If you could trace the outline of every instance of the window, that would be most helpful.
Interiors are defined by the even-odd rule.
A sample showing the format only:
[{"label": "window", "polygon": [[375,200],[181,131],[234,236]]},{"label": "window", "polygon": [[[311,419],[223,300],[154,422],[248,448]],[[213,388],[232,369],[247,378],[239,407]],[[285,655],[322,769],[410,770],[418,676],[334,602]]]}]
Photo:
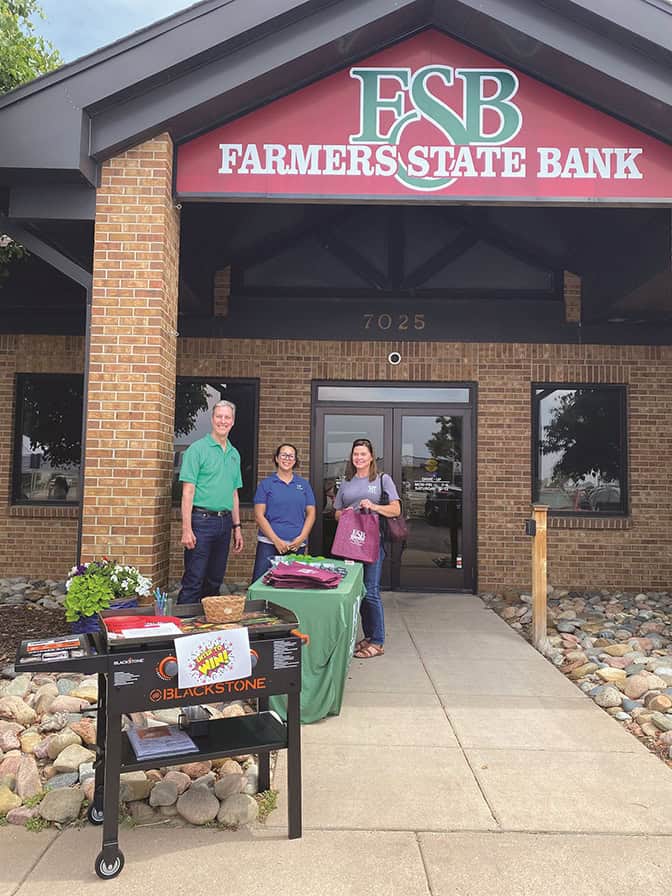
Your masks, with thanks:
[{"label": "window", "polygon": [[232,401],[236,406],[236,419],[230,435],[231,442],[240,453],[243,485],[239,492],[240,502],[251,505],[256,485],[257,458],[258,380],[223,380],[212,378],[181,378],[177,378],[174,438],[173,504],[180,504],[182,488],[179,479],[182,457],[188,445],[211,432],[211,416],[214,405],[221,400]]},{"label": "window", "polygon": [[79,499],[83,397],[83,377],[79,375],[37,374],[20,374],[17,378],[17,388],[13,491],[14,503],[77,504]]},{"label": "window", "polygon": [[318,385],[317,390],[317,401],[334,401],[346,403],[353,402],[364,402],[425,403],[468,403],[470,399],[469,387],[455,388],[443,388],[430,386],[412,387],[380,385],[365,386],[357,385]]},{"label": "window", "polygon": [[624,386],[560,385],[534,385],[533,390],[533,425],[534,441],[533,500],[561,513],[621,514],[627,514],[626,435],[626,394]]}]

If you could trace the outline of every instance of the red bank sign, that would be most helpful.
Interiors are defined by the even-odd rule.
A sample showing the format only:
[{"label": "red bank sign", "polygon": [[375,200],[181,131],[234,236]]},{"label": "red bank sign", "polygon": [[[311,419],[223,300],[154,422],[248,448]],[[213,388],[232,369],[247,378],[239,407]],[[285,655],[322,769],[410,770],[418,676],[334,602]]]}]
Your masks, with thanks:
[{"label": "red bank sign", "polygon": [[668,204],[672,201],[672,148],[529,77],[519,73],[442,34],[430,31],[387,49],[362,62],[184,144],[177,149],[176,191],[179,197],[202,196],[329,198],[397,198],[524,201],[656,201]]}]

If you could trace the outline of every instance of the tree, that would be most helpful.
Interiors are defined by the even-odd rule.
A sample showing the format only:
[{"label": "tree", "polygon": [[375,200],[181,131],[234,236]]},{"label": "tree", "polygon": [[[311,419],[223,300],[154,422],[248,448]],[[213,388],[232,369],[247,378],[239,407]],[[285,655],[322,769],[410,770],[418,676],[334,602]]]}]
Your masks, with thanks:
[{"label": "tree", "polygon": [[31,17],[45,18],[37,0],[0,0],[0,94],[5,93],[13,88],[57,67],[62,61],[59,53],[48,41],[37,35]]},{"label": "tree", "polygon": [[176,435],[189,435],[194,428],[199,414],[208,410],[208,384],[196,382],[178,382],[176,392],[175,417],[174,427]]},{"label": "tree", "polygon": [[60,380],[39,379],[25,382],[23,397],[23,435],[29,439],[31,450],[41,452],[44,460],[54,467],[65,467],[79,464],[81,460],[81,438],[83,399],[83,383],[81,379],[75,378],[64,386]]},{"label": "tree", "polygon": [[[31,17],[44,17],[37,0],[0,0],[0,95],[5,93],[23,83],[60,65],[62,61],[59,53],[48,41],[37,35]],[[26,253],[22,247],[0,233],[0,285],[8,274],[7,267],[11,262],[24,257]]]},{"label": "tree", "polygon": [[571,480],[577,483],[592,475],[604,482],[618,481],[621,475],[620,396],[617,390],[583,388],[570,391],[560,396],[556,406],[550,411],[550,422],[544,429],[541,447],[544,454],[561,454],[553,467],[552,476],[555,481]]},{"label": "tree", "polygon": [[432,457],[438,461],[447,460],[461,462],[462,456],[462,417],[441,416],[434,419],[439,428],[426,443]]}]

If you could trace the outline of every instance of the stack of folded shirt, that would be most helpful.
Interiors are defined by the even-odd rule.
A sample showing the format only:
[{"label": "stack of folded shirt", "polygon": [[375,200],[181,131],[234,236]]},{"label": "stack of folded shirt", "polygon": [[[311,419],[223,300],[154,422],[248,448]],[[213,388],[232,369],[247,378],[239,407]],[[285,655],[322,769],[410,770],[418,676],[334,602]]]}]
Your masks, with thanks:
[{"label": "stack of folded shirt", "polygon": [[336,588],[340,582],[342,577],[336,572],[317,568],[313,565],[297,562],[279,564],[270,570],[264,577],[262,581],[266,584],[278,588]]}]

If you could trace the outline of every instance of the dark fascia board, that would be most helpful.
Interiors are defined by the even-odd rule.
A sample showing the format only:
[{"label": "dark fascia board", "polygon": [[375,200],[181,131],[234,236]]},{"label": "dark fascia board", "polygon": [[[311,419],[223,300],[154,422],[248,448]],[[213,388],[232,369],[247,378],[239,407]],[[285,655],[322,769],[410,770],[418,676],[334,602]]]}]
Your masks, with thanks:
[{"label": "dark fascia board", "polygon": [[95,210],[96,194],[93,188],[84,184],[56,184],[51,183],[40,185],[14,185],[10,193],[8,216],[18,221],[23,219],[34,220],[95,220]]},{"label": "dark fascia board", "polygon": [[545,0],[539,1],[553,9],[566,10],[567,16],[582,22],[608,36],[627,47],[636,46],[641,52],[663,60],[672,52],[672,18],[666,21],[660,14],[672,16],[672,6],[662,0],[625,0],[619,3],[611,0]]},{"label": "dark fascia board", "polygon": [[97,174],[97,163],[89,156],[89,118],[68,99],[66,85],[59,85],[57,90],[64,95],[58,96],[45,91],[32,96],[29,101],[8,106],[0,111],[0,182],[7,184],[22,182],[33,183],[39,171],[49,171],[52,179],[75,182],[85,179],[95,185]]}]

